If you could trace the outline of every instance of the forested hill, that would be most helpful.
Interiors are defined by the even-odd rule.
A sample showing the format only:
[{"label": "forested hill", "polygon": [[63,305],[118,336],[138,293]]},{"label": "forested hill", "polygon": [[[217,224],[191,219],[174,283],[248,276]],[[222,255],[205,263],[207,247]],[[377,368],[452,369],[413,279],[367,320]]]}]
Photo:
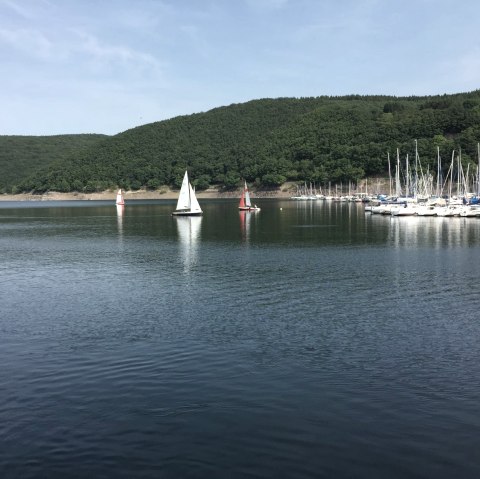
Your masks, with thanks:
[{"label": "forested hill", "polygon": [[52,163],[63,163],[74,155],[80,155],[104,138],[109,138],[104,135],[83,134],[75,135],[41,136],[0,136],[0,192],[11,191],[12,185],[18,184],[30,175],[48,166]]},{"label": "forested hill", "polygon": [[355,181],[365,176],[385,174],[387,170],[387,152],[394,158],[398,147],[402,160],[408,153],[413,159],[416,139],[422,167],[436,169],[437,145],[447,169],[452,150],[461,151],[464,163],[476,161],[477,144],[480,140],[480,90],[470,93],[423,97],[358,96],[336,97],[261,99],[214,109],[208,112],[179,117],[138,127],[99,141],[86,150],[78,151],[67,159],[63,158],[18,184],[16,191],[95,191],[119,186],[126,189],[156,188],[162,185],[179,186],[186,167],[196,187],[202,189],[214,184],[228,188],[238,186],[242,179],[264,186],[275,186],[287,181],[311,181],[320,184]]}]

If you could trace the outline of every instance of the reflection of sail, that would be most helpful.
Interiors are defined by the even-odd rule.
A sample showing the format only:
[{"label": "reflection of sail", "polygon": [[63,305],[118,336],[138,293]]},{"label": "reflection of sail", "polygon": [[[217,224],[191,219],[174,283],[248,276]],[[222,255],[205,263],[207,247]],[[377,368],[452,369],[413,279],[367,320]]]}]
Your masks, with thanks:
[{"label": "reflection of sail", "polygon": [[179,237],[182,248],[183,262],[185,267],[185,271],[188,271],[196,262],[198,242],[200,235],[202,216],[185,216],[183,217],[175,217]]},{"label": "reflection of sail", "polygon": [[240,226],[242,238],[243,241],[248,242],[250,237],[250,231],[251,213],[248,211],[241,211],[239,212],[240,220]]},{"label": "reflection of sail", "polygon": [[123,223],[124,205],[116,205],[117,215],[117,226],[119,235],[122,235],[123,233]]}]

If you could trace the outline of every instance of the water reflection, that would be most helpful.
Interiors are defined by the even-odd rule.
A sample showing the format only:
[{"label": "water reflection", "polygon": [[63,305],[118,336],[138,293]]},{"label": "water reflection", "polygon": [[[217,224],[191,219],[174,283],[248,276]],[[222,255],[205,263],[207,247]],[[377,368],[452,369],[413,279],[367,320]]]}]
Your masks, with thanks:
[{"label": "water reflection", "polygon": [[242,241],[248,243],[250,239],[250,233],[251,213],[247,211],[239,211],[240,224],[240,228]]},{"label": "water reflection", "polygon": [[389,234],[389,238],[392,244],[396,247],[431,246],[438,249],[448,247],[466,247],[477,243],[478,234],[480,231],[480,221],[473,219],[456,217],[452,218],[444,217],[428,217],[411,216],[402,218],[394,217],[388,217],[384,219],[390,222]]},{"label": "water reflection", "polygon": [[180,240],[181,253],[184,266],[184,272],[189,272],[190,270],[195,264],[197,260],[198,244],[200,236],[202,217],[200,216],[192,216],[190,217],[174,217],[174,221],[176,221],[179,240]]},{"label": "water reflection", "polygon": [[[0,477],[68,477],[74,469],[80,477],[156,477],[160,468],[165,477],[222,477],[226,470],[233,476],[275,477],[280,464],[285,477],[480,477],[474,447],[477,428],[479,385],[474,378],[480,376],[478,268],[478,248],[457,246],[468,237],[468,245],[480,244],[480,219],[395,219],[366,215],[361,207],[337,204],[298,204],[264,200],[261,213],[243,217],[252,245],[241,247],[236,202],[207,202],[205,218],[171,218],[172,203],[128,204],[128,211],[116,217],[112,204],[61,209],[60,213],[35,207],[0,211],[0,244],[2,248],[1,378],[0,436],[15,439],[2,442]],[[125,253],[119,258],[110,248],[117,238],[117,220],[124,230]]]},{"label": "water reflection", "polygon": [[117,216],[120,218],[123,217],[124,213],[125,206],[123,205],[116,205]]},{"label": "water reflection", "polygon": [[121,239],[123,235],[123,218],[125,205],[116,205],[117,219],[117,227],[119,238]]},{"label": "water reflection", "polygon": [[312,201],[297,201],[295,207],[296,205],[296,210],[299,220],[302,220],[304,224],[311,224],[314,220],[314,212],[316,208],[316,202]]}]

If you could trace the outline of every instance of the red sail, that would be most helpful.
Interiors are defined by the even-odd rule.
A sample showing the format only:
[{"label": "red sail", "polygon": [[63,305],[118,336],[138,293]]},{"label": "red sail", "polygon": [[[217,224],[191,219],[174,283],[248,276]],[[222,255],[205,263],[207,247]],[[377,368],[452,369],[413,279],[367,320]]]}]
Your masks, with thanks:
[{"label": "red sail", "polygon": [[242,190],[242,194],[240,199],[239,208],[244,208],[245,206],[245,192],[246,191]]}]

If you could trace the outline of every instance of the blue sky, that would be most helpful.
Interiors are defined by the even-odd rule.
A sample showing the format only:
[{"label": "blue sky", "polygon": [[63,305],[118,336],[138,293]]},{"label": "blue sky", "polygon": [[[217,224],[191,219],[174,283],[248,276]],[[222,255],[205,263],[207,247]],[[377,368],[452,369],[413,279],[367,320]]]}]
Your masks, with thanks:
[{"label": "blue sky", "polygon": [[0,134],[45,135],[72,133],[94,133],[115,134],[139,125],[260,98],[330,96],[353,94],[380,94],[402,96],[467,92],[480,88],[480,2],[476,0],[0,0]]}]

